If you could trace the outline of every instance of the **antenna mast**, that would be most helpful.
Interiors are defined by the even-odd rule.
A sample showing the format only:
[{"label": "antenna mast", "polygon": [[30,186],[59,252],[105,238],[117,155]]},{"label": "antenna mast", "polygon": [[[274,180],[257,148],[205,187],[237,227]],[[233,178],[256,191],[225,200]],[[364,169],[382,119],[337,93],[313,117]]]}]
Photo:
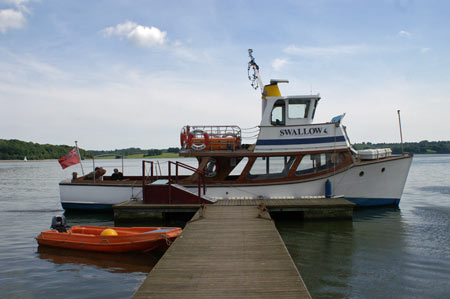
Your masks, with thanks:
[{"label": "antenna mast", "polygon": [[259,86],[262,94],[263,92],[263,85],[259,72],[259,66],[256,64],[255,59],[252,55],[253,51],[252,49],[248,49],[249,56],[251,60],[248,64],[248,77],[251,82],[251,86],[256,90]]}]

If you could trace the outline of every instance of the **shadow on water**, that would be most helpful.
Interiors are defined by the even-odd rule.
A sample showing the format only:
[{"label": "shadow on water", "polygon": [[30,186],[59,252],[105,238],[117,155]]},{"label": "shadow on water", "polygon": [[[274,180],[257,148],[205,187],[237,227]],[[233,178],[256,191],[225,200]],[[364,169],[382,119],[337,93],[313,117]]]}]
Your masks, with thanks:
[{"label": "shadow on water", "polygon": [[135,272],[148,273],[155,266],[162,254],[158,252],[146,254],[140,253],[106,253],[83,251],[49,247],[47,246],[38,246],[37,253],[39,258],[55,264],[69,264],[81,266],[91,266],[105,270],[111,273],[131,273]]},{"label": "shadow on water", "polygon": [[138,219],[138,220],[131,219],[127,220],[115,220],[112,212],[91,212],[72,210],[64,211],[68,226],[83,225],[108,226],[127,227],[140,227],[138,226],[147,227],[179,227],[184,228],[187,222],[192,219],[195,213],[167,213],[156,217],[143,220]]},{"label": "shadow on water", "polygon": [[82,225],[107,226],[114,226],[114,218],[112,213],[98,212],[74,211],[69,210],[64,212],[64,215],[69,226]]},{"label": "shadow on water", "polygon": [[400,215],[401,211],[399,207],[397,206],[385,206],[385,207],[363,208],[358,208],[354,210],[353,218],[354,222],[356,220],[368,220],[372,219],[381,218],[391,215]]}]

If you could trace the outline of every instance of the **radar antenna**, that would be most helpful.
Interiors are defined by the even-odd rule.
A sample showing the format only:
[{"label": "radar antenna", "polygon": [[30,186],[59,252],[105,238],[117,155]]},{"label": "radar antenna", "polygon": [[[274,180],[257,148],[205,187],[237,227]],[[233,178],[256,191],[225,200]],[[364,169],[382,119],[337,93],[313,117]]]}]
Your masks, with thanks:
[{"label": "radar antenna", "polygon": [[249,63],[248,64],[248,79],[250,80],[251,84],[251,85],[255,90],[259,87],[261,91],[262,94],[263,92],[263,86],[261,78],[259,72],[259,66],[256,64],[255,59],[252,54],[254,50],[250,49],[248,51],[250,59],[251,59]]}]

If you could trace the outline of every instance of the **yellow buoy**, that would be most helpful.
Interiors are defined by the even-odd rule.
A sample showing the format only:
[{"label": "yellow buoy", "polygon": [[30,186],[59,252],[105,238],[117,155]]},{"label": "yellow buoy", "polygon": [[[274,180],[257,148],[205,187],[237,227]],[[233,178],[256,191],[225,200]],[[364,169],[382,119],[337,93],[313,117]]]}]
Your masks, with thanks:
[{"label": "yellow buoy", "polygon": [[106,229],[101,232],[101,236],[118,236],[118,233],[113,229],[108,229],[110,228]]}]

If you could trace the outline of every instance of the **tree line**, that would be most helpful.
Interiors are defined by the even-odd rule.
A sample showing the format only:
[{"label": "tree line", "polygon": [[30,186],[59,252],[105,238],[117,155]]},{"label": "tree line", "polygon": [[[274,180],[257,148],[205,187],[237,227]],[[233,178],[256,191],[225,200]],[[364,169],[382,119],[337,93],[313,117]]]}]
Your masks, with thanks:
[{"label": "tree line", "polygon": [[[41,144],[22,141],[15,139],[8,140],[0,139],[0,160],[23,160],[25,156],[29,160],[58,159],[68,153],[75,146],[61,145]],[[172,153],[177,153],[181,150],[176,147],[171,147],[167,149],[144,149],[131,147],[133,148],[110,150],[103,151],[95,150],[85,150],[80,148],[80,152],[83,159],[101,155],[110,155],[119,158],[122,156],[129,156],[137,154],[141,154],[144,156],[158,156],[165,152]],[[418,142],[408,142],[403,144],[403,151],[409,153],[420,154],[450,154],[450,141],[429,141],[425,140]],[[391,148],[394,154],[400,154],[402,151],[402,147],[400,143],[378,143],[365,142],[352,145],[358,150],[362,149]]]},{"label": "tree line", "polygon": [[[75,146],[61,145],[41,144],[22,141],[15,139],[8,140],[0,139],[0,160],[23,160],[25,157],[30,160],[58,159],[65,155]],[[103,151],[79,149],[82,159],[88,159],[100,155],[109,155],[118,157],[138,154],[142,154],[145,156],[153,156],[162,154],[163,152],[178,153],[180,148],[171,148],[162,150],[158,149],[148,149],[132,148]]]},{"label": "tree line", "polygon": [[[407,153],[420,154],[450,154],[450,141],[429,141],[425,140],[418,142],[407,142],[403,144],[403,152]],[[388,148],[391,148],[393,154],[398,154],[402,153],[402,145],[399,143],[378,143],[365,142],[352,145],[358,150],[363,149]]]},{"label": "tree line", "polygon": [[[21,141],[16,139],[8,140],[0,139],[0,160],[23,160],[25,157],[29,160],[60,159],[59,158],[65,155],[75,146],[61,145],[41,144],[30,142]],[[87,151],[83,149],[80,149],[80,153],[83,158],[92,158],[92,154]]]}]

